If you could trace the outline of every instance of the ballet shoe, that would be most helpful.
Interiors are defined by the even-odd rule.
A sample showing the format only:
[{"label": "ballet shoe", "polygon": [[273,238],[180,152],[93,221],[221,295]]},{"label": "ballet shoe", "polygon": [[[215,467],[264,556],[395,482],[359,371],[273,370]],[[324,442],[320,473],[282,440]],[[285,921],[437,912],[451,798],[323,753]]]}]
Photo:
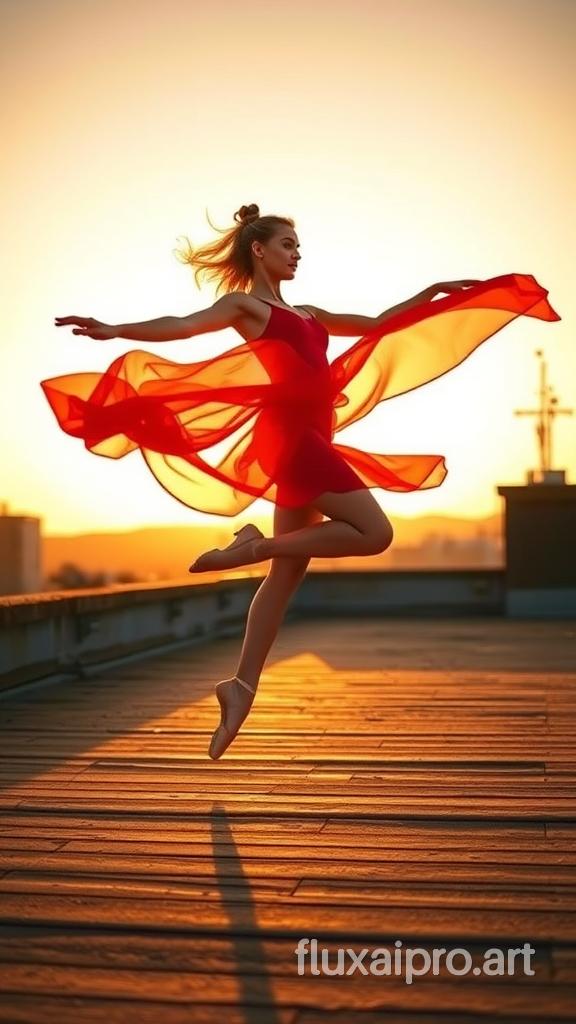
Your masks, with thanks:
[{"label": "ballet shoe", "polygon": [[201,554],[189,567],[188,572],[193,573],[223,571],[257,563],[268,557],[266,553],[262,550],[262,546],[266,544],[266,538],[262,535],[240,543],[231,545],[224,549],[211,549]]},{"label": "ballet shoe", "polygon": [[[237,539],[223,549],[213,549],[200,555],[189,567],[189,572],[208,571],[219,569],[218,558],[225,552],[233,550],[251,542],[252,541],[264,538],[264,534],[253,524],[248,524],[233,533]],[[216,556],[212,560],[211,556]]]},{"label": "ballet shoe", "polygon": [[228,725],[229,712],[232,705],[239,707],[238,701],[229,698],[236,682],[254,695],[257,691],[238,676],[234,676],[217,684],[215,692],[220,706],[221,720],[212,737],[208,753],[213,760],[220,758],[236,736],[243,722],[247,716],[249,709],[239,721],[235,728]]},{"label": "ballet shoe", "polygon": [[237,531],[233,531],[233,535],[238,539],[234,541],[223,550],[229,550],[255,539],[264,537],[264,534],[253,524],[247,524]]}]

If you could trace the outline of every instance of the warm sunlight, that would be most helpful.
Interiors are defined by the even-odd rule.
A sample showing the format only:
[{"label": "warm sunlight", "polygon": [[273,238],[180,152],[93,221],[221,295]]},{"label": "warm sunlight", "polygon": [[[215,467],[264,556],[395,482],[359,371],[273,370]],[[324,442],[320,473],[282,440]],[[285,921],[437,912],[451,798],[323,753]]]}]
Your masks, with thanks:
[{"label": "warm sunlight", "polygon": [[[229,227],[233,211],[244,201],[295,218],[303,256],[295,281],[283,283],[286,303],[311,303],[332,311],[375,315],[440,279],[530,272],[546,289],[563,322],[550,324],[521,317],[441,379],[383,404],[339,435],[339,442],[390,455],[419,453],[445,456],[448,474],[442,486],[415,493],[373,492],[384,509],[403,518],[431,514],[482,517],[500,510],[496,485],[519,483],[538,462],[533,420],[516,417],[513,410],[535,405],[538,385],[537,347],[543,348],[561,404],[572,405],[575,373],[572,272],[568,239],[573,237],[571,51],[575,11],[565,4],[524,4],[521,20],[514,4],[456,5],[452,2],[336,5],[338,17],[320,25],[323,13],[297,1],[288,12],[255,9],[250,51],[237,42],[247,12],[226,2],[216,29],[209,10],[171,2],[140,17],[140,5],[99,3],[95,8],[63,2],[33,9],[25,1],[3,15],[7,45],[1,75],[11,100],[10,142],[2,166],[4,321],[5,374],[0,409],[0,436],[5,457],[2,494],[14,511],[41,516],[46,534],[105,532],[155,525],[224,523],[186,507],[159,487],[137,450],[119,461],[97,457],[59,429],[39,387],[39,380],[73,372],[102,372],[121,354],[138,347],[184,363],[219,353],[241,341],[233,329],[160,345],[91,340],[54,328],[54,316],[79,313],[116,324],[170,314],[181,316],[214,301],[212,289],[196,290],[191,272],[173,253],[184,233],[198,244],[213,237],[204,212],[220,227]],[[554,427],[554,465],[574,474],[575,418],[560,417]],[[355,339],[332,337],[328,358],[339,356]],[[270,504],[258,499],[250,513],[269,515]],[[237,98],[250,97],[238,115]]]}]

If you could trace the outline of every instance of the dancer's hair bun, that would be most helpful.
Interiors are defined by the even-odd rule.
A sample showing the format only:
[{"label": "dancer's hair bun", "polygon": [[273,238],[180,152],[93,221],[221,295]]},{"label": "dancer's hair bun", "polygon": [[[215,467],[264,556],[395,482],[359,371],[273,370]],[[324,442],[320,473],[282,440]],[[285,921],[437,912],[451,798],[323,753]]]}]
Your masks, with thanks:
[{"label": "dancer's hair bun", "polygon": [[234,215],[234,220],[243,226],[259,218],[260,214],[258,205],[254,203],[247,205],[243,205]]}]

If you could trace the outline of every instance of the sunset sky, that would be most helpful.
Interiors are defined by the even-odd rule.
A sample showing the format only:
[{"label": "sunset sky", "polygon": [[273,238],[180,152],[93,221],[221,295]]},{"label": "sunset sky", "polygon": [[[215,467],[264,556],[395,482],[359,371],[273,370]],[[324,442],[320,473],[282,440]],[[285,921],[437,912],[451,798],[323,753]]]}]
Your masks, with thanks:
[{"label": "sunset sky", "polygon": [[[285,303],[309,303],[337,312],[375,315],[439,280],[533,273],[563,320],[552,324],[521,317],[483,344],[460,366],[437,381],[381,405],[335,440],[383,453],[442,453],[449,473],[440,488],[415,493],[372,492],[391,517],[443,514],[477,518],[502,508],[496,486],[524,483],[527,470],[538,465],[534,421],[513,411],[537,405],[538,348],[543,349],[560,406],[576,409],[575,265],[576,209],[574,151],[576,3],[567,0],[364,0],[277,4],[220,0],[217,6],[190,0],[0,0],[3,159],[0,165],[0,205],[4,239],[0,257],[3,330],[0,423],[2,474],[0,497],[12,513],[40,516],[44,535],[224,521],[189,509],[162,489],[137,451],[118,461],[97,456],[60,429],[38,382],[60,374],[104,370],[120,353],[139,347],[185,363],[208,357],[242,342],[233,329],[169,343],[91,340],[54,325],[54,317],[75,314],[117,323],[190,313],[215,301],[213,285],[196,288],[192,271],[173,254],[185,234],[197,245],[214,238],[205,212],[218,227],[231,227],[233,214],[243,203],[294,218],[303,256],[295,280],[281,285]],[[553,467],[566,469],[568,482],[576,484],[576,412],[556,419]],[[239,523],[273,508],[261,499],[237,518]],[[355,342],[354,338],[332,338],[329,359]]]}]

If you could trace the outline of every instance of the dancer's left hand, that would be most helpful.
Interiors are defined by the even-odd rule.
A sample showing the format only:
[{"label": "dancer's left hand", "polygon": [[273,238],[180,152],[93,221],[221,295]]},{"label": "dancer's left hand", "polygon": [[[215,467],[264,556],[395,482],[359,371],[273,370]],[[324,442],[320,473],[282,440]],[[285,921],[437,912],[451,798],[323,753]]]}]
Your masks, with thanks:
[{"label": "dancer's left hand", "polygon": [[481,279],[461,279],[463,280],[448,281],[440,282],[432,285],[430,290],[433,295],[444,292],[449,293],[468,287],[481,283],[482,283]]}]

